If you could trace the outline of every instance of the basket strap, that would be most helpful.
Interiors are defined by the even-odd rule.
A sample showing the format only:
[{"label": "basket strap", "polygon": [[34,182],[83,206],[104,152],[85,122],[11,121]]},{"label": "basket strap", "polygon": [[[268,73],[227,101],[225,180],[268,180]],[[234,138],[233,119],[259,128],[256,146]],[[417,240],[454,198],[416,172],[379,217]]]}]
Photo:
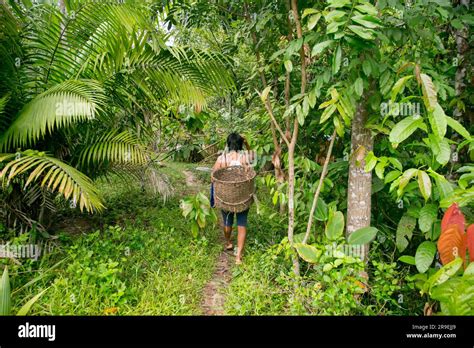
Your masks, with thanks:
[{"label": "basket strap", "polygon": [[224,201],[216,195],[215,194],[214,198],[223,203],[227,205],[234,206],[240,205],[246,203],[255,196],[254,195],[253,193],[250,197],[243,201],[236,203],[229,203]]}]

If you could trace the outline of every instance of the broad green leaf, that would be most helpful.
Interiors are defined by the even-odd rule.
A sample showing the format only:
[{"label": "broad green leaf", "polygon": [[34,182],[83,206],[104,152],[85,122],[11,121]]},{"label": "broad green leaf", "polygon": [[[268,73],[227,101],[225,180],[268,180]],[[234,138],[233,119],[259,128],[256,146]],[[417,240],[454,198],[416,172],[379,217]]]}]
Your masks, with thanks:
[{"label": "broad green leaf", "polygon": [[329,40],[318,43],[314,46],[312,50],[311,55],[313,57],[320,54],[324,51],[324,49],[330,46],[331,46],[334,41],[335,40]]},{"label": "broad green leaf", "polygon": [[336,211],[329,219],[325,229],[326,237],[330,240],[334,240],[341,236],[343,232],[344,228],[344,216],[342,212],[338,211]]},{"label": "broad green leaf", "polygon": [[336,50],[333,57],[332,67],[332,71],[334,75],[337,74],[340,69],[342,57],[342,52],[341,45],[339,45]]},{"label": "broad green leaf", "polygon": [[430,232],[433,224],[436,220],[437,218],[438,208],[436,205],[432,204],[428,204],[421,208],[420,210],[418,222],[419,227],[421,231],[425,233]]},{"label": "broad green leaf", "polygon": [[328,0],[328,7],[335,8],[340,8],[350,4],[351,2],[351,0]]},{"label": "broad green leaf", "polygon": [[363,92],[363,81],[361,77],[358,77],[355,82],[354,84],[354,88],[356,93],[359,97],[362,96]]},{"label": "broad green leaf", "polygon": [[378,163],[375,168],[375,172],[378,178],[382,179],[383,181],[384,177],[384,174],[385,168],[388,164],[388,162],[384,161],[382,161]]},{"label": "broad green leaf", "polygon": [[470,262],[469,264],[464,271],[463,276],[465,276],[474,275],[474,262]]},{"label": "broad green leaf", "polygon": [[378,11],[376,7],[368,2],[363,2],[365,3],[355,6],[356,9],[363,13],[370,14],[368,15],[376,16],[378,15]]},{"label": "broad green leaf", "polygon": [[389,136],[390,143],[395,143],[397,144],[402,142],[415,132],[423,123],[423,119],[418,116],[408,116],[396,124],[392,129]]},{"label": "broad green leaf", "polygon": [[429,114],[428,118],[432,129],[434,134],[439,138],[437,139],[441,139],[445,136],[447,127],[447,123],[446,116],[443,109],[441,107],[437,102],[434,106],[433,111],[429,113]]},{"label": "broad green leaf", "polygon": [[321,115],[320,124],[321,124],[328,120],[332,114],[333,114],[336,109],[336,105],[334,104],[332,104],[324,110],[323,114]]},{"label": "broad green leaf", "polygon": [[10,315],[11,313],[11,294],[10,283],[9,279],[8,266],[5,266],[2,277],[0,283],[0,315],[3,316]]},{"label": "broad green leaf", "polygon": [[391,182],[398,178],[398,177],[403,173],[397,170],[393,170],[395,171],[391,171],[385,176],[384,183],[386,184]]},{"label": "broad green leaf", "polygon": [[367,40],[371,40],[374,38],[373,35],[373,30],[369,29],[356,25],[349,25],[348,28],[360,37]]},{"label": "broad green leaf", "polygon": [[365,166],[364,168],[365,172],[369,172],[373,170],[373,169],[377,163],[378,159],[374,154],[373,151],[371,151],[366,155],[365,160]]},{"label": "broad green leaf", "polygon": [[318,199],[315,212],[315,219],[319,221],[326,221],[328,218],[328,209],[327,205],[322,198],[318,197]]},{"label": "broad green leaf", "polygon": [[378,229],[374,227],[367,227],[361,228],[351,233],[348,237],[348,243],[351,244],[361,245],[370,243],[374,240],[378,231]]},{"label": "broad green leaf", "polygon": [[442,165],[446,165],[449,161],[451,154],[451,148],[447,139],[443,138],[438,144],[439,148],[439,152],[436,155],[436,161]]},{"label": "broad green leaf", "polygon": [[333,118],[333,123],[334,125],[338,136],[342,138],[344,135],[344,127],[343,122],[339,119],[340,118],[336,116],[334,117]]},{"label": "broad green leaf", "polygon": [[416,268],[420,273],[424,273],[428,270],[432,263],[434,259],[436,252],[436,244],[432,242],[428,241],[423,241],[418,247],[415,256]]},{"label": "broad green leaf", "polygon": [[447,123],[452,129],[462,136],[467,139],[469,139],[472,137],[471,136],[464,126],[454,119],[448,116],[445,116]]},{"label": "broad green leaf", "polygon": [[366,59],[366,60],[363,61],[362,64],[363,71],[364,73],[367,77],[371,75],[372,69],[370,61]]},{"label": "broad green leaf", "polygon": [[389,157],[388,159],[391,164],[397,169],[400,171],[404,170],[403,169],[403,167],[401,163],[398,159],[393,157]]},{"label": "broad green leaf", "polygon": [[416,265],[415,258],[415,257],[408,255],[402,255],[398,260],[407,264],[412,265]]},{"label": "broad green leaf", "polygon": [[293,65],[291,60],[285,60],[284,63],[285,68],[287,72],[291,72],[293,68]]},{"label": "broad green leaf", "polygon": [[393,102],[395,101],[397,96],[401,90],[410,79],[414,77],[414,75],[409,75],[401,78],[396,82],[392,88],[391,95],[391,101]]},{"label": "broad green leaf", "polygon": [[400,220],[397,227],[396,238],[396,245],[400,253],[401,252],[406,249],[407,246],[412,237],[414,229],[416,225],[416,219],[408,215],[404,215]]},{"label": "broad green leaf", "polygon": [[420,75],[422,86],[422,91],[424,99],[425,105],[429,111],[432,111],[438,102],[437,101],[437,94],[434,86],[430,76],[427,75],[422,73]]},{"label": "broad green leaf", "polygon": [[420,191],[426,202],[430,197],[431,195],[431,190],[432,186],[431,181],[429,176],[425,171],[419,170],[418,173],[418,182]]},{"label": "broad green leaf", "polygon": [[271,86],[267,86],[262,92],[261,95],[261,99],[263,103],[265,103],[269,93],[271,89]]},{"label": "broad green leaf", "polygon": [[336,103],[338,101],[335,99],[331,99],[327,101],[326,101],[319,105],[318,109],[322,109],[327,107],[328,106]]},{"label": "broad green leaf", "polygon": [[317,13],[319,14],[313,15],[311,16],[308,21],[308,30],[312,30],[317,24],[321,17],[321,13]]},{"label": "broad green leaf", "polygon": [[445,265],[429,278],[426,282],[422,290],[422,293],[430,293],[432,288],[433,287],[441,284],[445,282],[458,272],[461,267],[462,267],[463,261],[459,256],[457,258]]},{"label": "broad green leaf", "polygon": [[295,243],[294,246],[296,249],[300,257],[307,262],[312,263],[317,263],[322,253],[322,251],[311,245],[300,243]]},{"label": "broad green leaf", "polygon": [[402,190],[403,190],[411,179],[418,173],[418,169],[412,168],[410,168],[405,171],[401,177],[399,184],[399,189]]},{"label": "broad green leaf", "polygon": [[366,28],[371,28],[371,29],[380,27],[380,23],[378,19],[372,16],[368,15],[356,15],[351,18],[352,20]]},{"label": "broad green leaf", "polygon": [[303,10],[302,19],[309,15],[315,14],[320,12],[317,9],[313,8],[306,8]]}]

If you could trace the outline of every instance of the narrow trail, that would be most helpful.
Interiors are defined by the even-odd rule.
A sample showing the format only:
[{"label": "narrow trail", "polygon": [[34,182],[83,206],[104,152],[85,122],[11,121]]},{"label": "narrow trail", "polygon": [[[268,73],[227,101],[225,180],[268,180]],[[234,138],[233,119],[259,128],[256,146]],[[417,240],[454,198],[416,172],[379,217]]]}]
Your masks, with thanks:
[{"label": "narrow trail", "polygon": [[[203,299],[201,304],[201,308],[203,315],[225,315],[224,311],[225,297],[224,293],[225,289],[229,284],[231,279],[231,273],[230,271],[233,258],[231,252],[229,251],[222,250],[218,257],[214,271],[211,278],[204,287],[203,292]],[[190,190],[196,193],[201,189],[203,185],[194,175],[190,170],[182,170],[186,180],[186,184]],[[220,243],[224,246],[224,239],[222,234],[219,239]]]}]

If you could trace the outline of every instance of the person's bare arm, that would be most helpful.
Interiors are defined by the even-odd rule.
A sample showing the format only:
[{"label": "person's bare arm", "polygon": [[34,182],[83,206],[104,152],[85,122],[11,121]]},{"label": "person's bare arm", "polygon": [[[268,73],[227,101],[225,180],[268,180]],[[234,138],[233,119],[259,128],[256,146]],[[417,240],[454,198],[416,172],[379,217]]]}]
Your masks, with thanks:
[{"label": "person's bare arm", "polygon": [[[224,167],[223,160],[222,162],[222,158],[223,157],[219,156],[216,161],[212,169],[212,175],[214,172]],[[212,176],[211,174],[211,182],[212,180]]]}]

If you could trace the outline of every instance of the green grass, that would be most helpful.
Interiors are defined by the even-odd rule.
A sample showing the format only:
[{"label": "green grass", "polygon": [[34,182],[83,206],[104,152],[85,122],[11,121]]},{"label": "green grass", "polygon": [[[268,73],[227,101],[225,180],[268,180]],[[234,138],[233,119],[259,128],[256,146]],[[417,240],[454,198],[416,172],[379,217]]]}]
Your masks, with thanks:
[{"label": "green grass", "polygon": [[[166,202],[159,198],[144,193],[138,183],[125,185],[116,178],[100,182],[99,186],[105,198],[108,209],[103,215],[88,218],[90,226],[83,228],[82,233],[71,234],[65,231],[59,233],[56,248],[38,262],[29,261],[25,262],[33,273],[26,271],[22,265],[11,275],[14,288],[18,289],[35,275],[46,274],[44,278],[16,293],[13,298],[14,310],[45,287],[49,289],[33,307],[31,315],[96,315],[109,314],[132,315],[192,315],[201,314],[202,289],[212,274],[216,258],[222,246],[217,242],[217,229],[209,228],[198,239],[193,239],[190,232],[190,224],[183,218],[178,200],[188,191],[181,173],[183,169],[191,170],[193,166],[173,163],[163,168],[173,184],[175,195]],[[55,269],[48,271],[51,266],[62,259],[66,260]],[[75,216],[67,216],[67,222],[74,224]]]}]

